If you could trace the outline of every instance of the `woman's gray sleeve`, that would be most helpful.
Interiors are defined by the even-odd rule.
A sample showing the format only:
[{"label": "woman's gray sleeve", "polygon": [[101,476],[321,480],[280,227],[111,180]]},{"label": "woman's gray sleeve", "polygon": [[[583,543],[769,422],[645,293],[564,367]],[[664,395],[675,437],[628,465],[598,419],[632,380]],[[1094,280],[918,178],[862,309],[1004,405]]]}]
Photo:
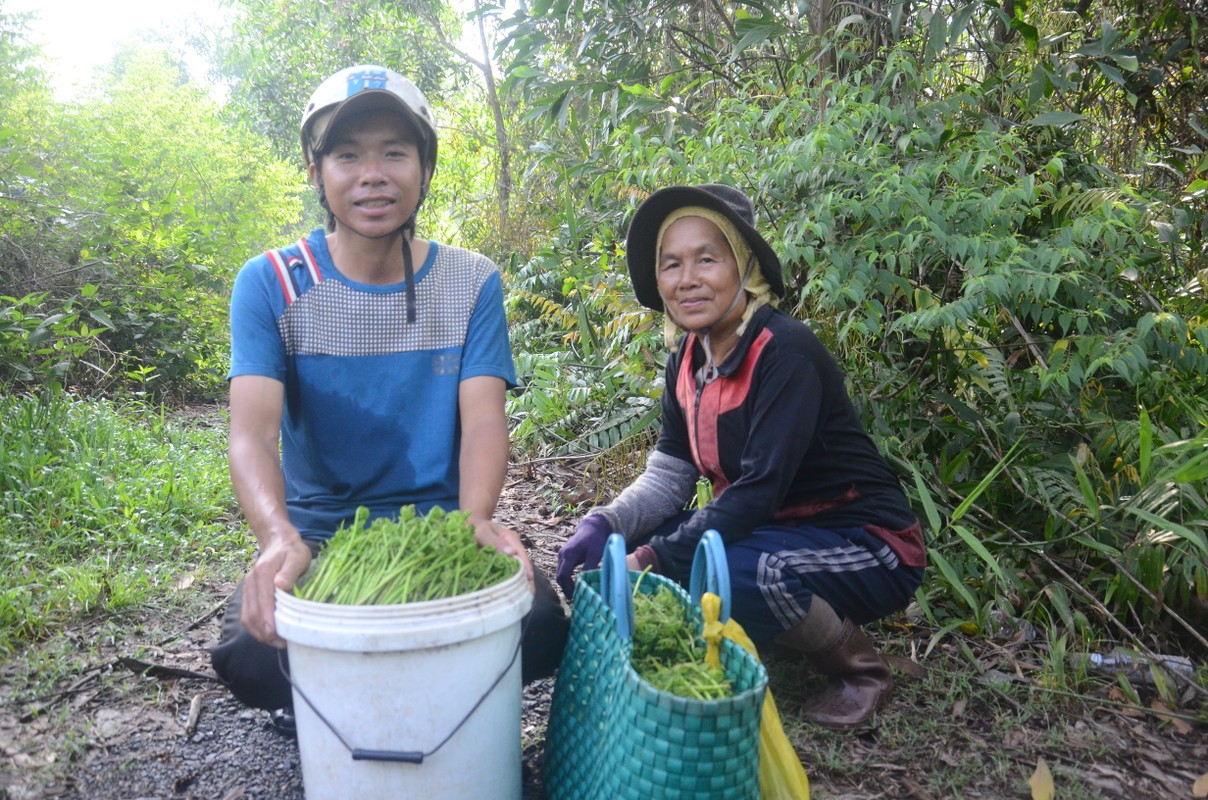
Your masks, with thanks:
[{"label": "woman's gray sleeve", "polygon": [[598,514],[607,519],[615,532],[622,533],[628,542],[640,538],[682,510],[694,493],[699,474],[694,464],[673,457],[655,450],[649,457],[644,472],[608,505],[592,509],[588,514]]}]

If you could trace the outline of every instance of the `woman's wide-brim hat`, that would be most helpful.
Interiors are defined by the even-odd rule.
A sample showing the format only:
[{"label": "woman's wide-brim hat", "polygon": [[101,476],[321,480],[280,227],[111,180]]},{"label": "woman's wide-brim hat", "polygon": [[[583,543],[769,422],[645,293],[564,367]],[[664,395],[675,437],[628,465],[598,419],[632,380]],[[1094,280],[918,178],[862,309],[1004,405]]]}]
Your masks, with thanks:
[{"label": "woman's wide-brim hat", "polygon": [[719,213],[731,221],[746,240],[759,263],[761,271],[771,290],[779,297],[784,298],[785,290],[780,261],[773,249],[754,227],[754,208],[752,202],[741,190],[720,183],[693,186],[672,186],[655,191],[639,206],[630,224],[627,236],[627,262],[635,295],[641,304],[658,312],[665,308],[657,289],[656,252],[660,228],[669,214],[685,206],[699,206]]}]

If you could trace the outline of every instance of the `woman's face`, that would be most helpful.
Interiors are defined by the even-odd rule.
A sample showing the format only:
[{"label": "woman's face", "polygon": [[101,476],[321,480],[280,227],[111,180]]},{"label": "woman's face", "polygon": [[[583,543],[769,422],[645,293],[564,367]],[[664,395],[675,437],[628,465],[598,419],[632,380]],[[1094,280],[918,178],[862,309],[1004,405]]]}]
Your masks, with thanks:
[{"label": "woman's face", "polygon": [[673,222],[664,232],[657,266],[657,287],[667,312],[681,328],[694,332],[708,327],[712,341],[723,342],[740,326],[746,303],[745,293],[735,304],[734,298],[740,291],[740,269],[729,243],[721,229],[712,222],[700,217],[684,217]]}]

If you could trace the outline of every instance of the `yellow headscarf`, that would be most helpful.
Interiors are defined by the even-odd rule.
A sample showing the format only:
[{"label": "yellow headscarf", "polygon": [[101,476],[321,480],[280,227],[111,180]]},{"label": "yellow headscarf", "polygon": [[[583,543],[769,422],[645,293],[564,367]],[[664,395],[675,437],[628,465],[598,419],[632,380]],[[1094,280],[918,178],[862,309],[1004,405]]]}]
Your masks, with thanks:
[{"label": "yellow headscarf", "polygon": [[[711,222],[719,228],[729,243],[738,265],[741,287],[748,295],[747,303],[738,332],[740,336],[744,333],[749,320],[756,310],[764,305],[776,306],[780,300],[773,293],[758,265],[752,262],[753,254],[745,238],[728,218],[714,210],[698,206],[686,206],[669,213],[662,223],[658,233],[654,263],[657,269],[664,235],[668,227],[676,221],[685,217],[699,217]],[[664,326],[664,340],[667,347],[674,352],[679,336],[683,331],[673,319],[669,313],[665,313]],[[749,264],[751,268],[744,279],[743,272]]]}]

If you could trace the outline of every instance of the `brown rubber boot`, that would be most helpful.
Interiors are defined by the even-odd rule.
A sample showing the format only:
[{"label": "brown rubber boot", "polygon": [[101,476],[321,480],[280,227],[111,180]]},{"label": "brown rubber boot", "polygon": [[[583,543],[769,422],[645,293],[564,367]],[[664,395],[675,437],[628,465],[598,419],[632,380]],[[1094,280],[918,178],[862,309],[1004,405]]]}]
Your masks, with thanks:
[{"label": "brown rubber boot", "polygon": [[889,697],[893,684],[890,668],[860,628],[849,620],[844,620],[840,635],[833,644],[808,656],[816,670],[830,677],[828,687],[805,707],[804,716],[816,724],[834,730],[849,730],[864,726]]}]

